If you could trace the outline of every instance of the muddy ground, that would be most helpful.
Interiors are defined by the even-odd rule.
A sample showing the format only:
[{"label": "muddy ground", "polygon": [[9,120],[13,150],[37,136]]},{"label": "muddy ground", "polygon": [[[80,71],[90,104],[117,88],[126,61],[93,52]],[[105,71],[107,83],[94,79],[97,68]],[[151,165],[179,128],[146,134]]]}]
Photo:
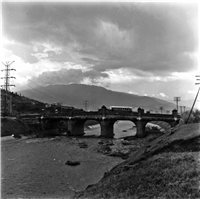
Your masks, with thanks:
[{"label": "muddy ground", "polygon": [[[101,139],[99,138],[71,138],[64,136],[60,137],[48,138],[30,138],[24,137],[21,139],[17,139],[10,137],[3,137],[1,143],[1,167],[2,171],[1,178],[1,196],[2,199],[6,198],[10,199],[15,198],[44,198],[48,199],[55,198],[70,198],[74,195],[75,191],[80,191],[85,189],[88,185],[96,183],[103,177],[104,173],[110,171],[115,166],[123,161],[120,157],[115,157],[104,155],[96,151],[96,147]],[[81,165],[73,166],[65,164],[68,161],[79,161]],[[87,147],[83,148],[80,147],[82,142],[87,143]]]},{"label": "muddy ground", "polygon": [[[132,143],[121,143],[120,139],[105,139],[91,136],[90,133],[99,135],[99,129],[92,129],[91,132],[86,132],[89,136],[76,138],[64,136],[44,138],[33,138],[34,135],[27,135],[26,133],[30,130],[26,126],[22,126],[15,124],[17,121],[6,118],[4,122],[2,119],[2,132],[6,135],[10,135],[14,132],[18,134],[22,133],[22,129],[27,131],[21,139],[16,139],[11,136],[6,136],[1,138],[1,167],[2,171],[1,178],[1,194],[3,199],[22,198],[41,198],[45,199],[58,198],[72,198],[75,192],[84,190],[88,185],[98,183],[104,175],[104,173],[109,171],[125,159],[129,150],[136,151],[150,138],[155,138],[151,136],[147,139],[138,139],[130,141]],[[114,133],[124,135],[128,134],[132,135],[133,129],[128,127],[128,124],[119,122]],[[81,163],[76,166],[71,166],[66,164],[67,161],[77,161]],[[116,144],[112,144],[113,140]]]}]

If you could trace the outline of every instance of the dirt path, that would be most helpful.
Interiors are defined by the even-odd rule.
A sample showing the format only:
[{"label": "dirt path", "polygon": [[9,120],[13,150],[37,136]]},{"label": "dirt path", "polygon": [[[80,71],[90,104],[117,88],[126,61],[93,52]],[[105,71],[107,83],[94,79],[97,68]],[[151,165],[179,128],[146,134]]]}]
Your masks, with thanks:
[{"label": "dirt path", "polygon": [[[88,185],[96,183],[103,177],[104,173],[110,170],[116,165],[122,162],[121,158],[106,156],[96,152],[94,149],[100,140],[99,138],[85,138],[73,139],[65,137],[59,137],[55,138],[19,139],[20,140],[12,139],[5,139],[1,141],[2,171],[1,179],[2,191],[1,189],[2,198],[44,198],[48,199],[55,198],[70,198],[74,195],[74,191],[80,191],[85,189]],[[76,161],[80,161],[80,165],[76,166],[69,166],[65,164],[67,160]],[[78,143],[85,141],[89,148],[80,148]]]}]

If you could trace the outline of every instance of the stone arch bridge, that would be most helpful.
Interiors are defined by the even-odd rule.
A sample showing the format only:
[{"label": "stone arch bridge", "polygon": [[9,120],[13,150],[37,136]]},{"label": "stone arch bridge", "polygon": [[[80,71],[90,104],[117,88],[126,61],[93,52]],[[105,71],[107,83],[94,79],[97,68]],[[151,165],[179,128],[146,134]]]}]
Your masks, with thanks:
[{"label": "stone arch bridge", "polygon": [[145,132],[145,127],[148,122],[155,121],[163,121],[168,123],[172,127],[176,126],[179,123],[180,117],[177,113],[177,110],[173,110],[171,114],[154,114],[149,112],[145,113],[144,109],[138,108],[138,112],[126,111],[116,111],[108,109],[103,105],[102,108],[97,111],[86,111],[74,110],[70,112],[66,113],[53,114],[43,115],[40,120],[43,130],[50,128],[59,128],[59,123],[64,122],[70,135],[75,136],[80,136],[84,135],[84,125],[87,120],[93,120],[97,121],[100,125],[101,129],[101,137],[111,138],[114,136],[113,129],[114,123],[119,120],[127,120],[131,121],[135,124],[136,128],[136,137],[145,137],[146,133]]}]

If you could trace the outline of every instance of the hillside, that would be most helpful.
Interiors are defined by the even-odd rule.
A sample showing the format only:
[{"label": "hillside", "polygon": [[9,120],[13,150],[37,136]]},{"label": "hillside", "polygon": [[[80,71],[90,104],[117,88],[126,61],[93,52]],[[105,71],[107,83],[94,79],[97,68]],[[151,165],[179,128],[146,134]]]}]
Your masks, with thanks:
[{"label": "hillside", "polygon": [[178,198],[182,199],[191,198],[199,198],[200,196],[199,184],[200,178],[200,163],[199,159],[200,143],[200,124],[190,124],[188,125],[184,125],[168,131],[163,135],[148,143],[138,151],[132,153],[128,159],[115,167],[109,172],[105,174],[101,181],[96,184],[88,186],[88,187],[85,191],[77,193],[74,198],[117,198],[121,199],[128,198],[126,199],[135,198]]},{"label": "hillside", "polygon": [[[8,103],[11,104],[12,104],[12,115],[19,113],[27,112],[26,113],[42,112],[40,111],[45,108],[45,103],[43,103],[39,101],[36,99],[32,99],[26,96],[20,95],[22,94],[12,92],[8,92]],[[5,113],[5,99],[6,91],[2,89],[1,90],[1,114],[4,115]]]},{"label": "hillside", "polygon": [[130,106],[134,108],[137,107],[142,107],[148,110],[159,110],[159,107],[163,107],[165,111],[166,110],[171,110],[175,108],[175,105],[166,101],[155,98],[148,97],[144,96],[140,96],[126,93],[108,90],[102,87],[79,84],[72,84],[68,85],[50,85],[46,87],[38,87],[34,89],[30,90],[25,90],[18,92],[30,98],[49,103],[58,102],[62,102],[63,105],[74,106],[78,108],[83,108],[83,101],[88,100],[89,102],[89,110],[95,110],[99,108],[103,105],[110,106]]}]

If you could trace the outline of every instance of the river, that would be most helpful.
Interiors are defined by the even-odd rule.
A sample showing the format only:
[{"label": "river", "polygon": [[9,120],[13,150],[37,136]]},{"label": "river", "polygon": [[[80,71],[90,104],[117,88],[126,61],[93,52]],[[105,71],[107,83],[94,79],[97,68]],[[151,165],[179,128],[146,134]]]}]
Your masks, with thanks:
[{"label": "river", "polygon": [[[130,121],[119,121],[114,124],[114,138],[120,138],[128,136],[134,136],[136,133],[136,129],[134,124]],[[93,135],[98,136],[100,135],[100,126],[98,123],[97,125],[89,126],[89,129],[85,129],[85,136],[89,136]]]}]

